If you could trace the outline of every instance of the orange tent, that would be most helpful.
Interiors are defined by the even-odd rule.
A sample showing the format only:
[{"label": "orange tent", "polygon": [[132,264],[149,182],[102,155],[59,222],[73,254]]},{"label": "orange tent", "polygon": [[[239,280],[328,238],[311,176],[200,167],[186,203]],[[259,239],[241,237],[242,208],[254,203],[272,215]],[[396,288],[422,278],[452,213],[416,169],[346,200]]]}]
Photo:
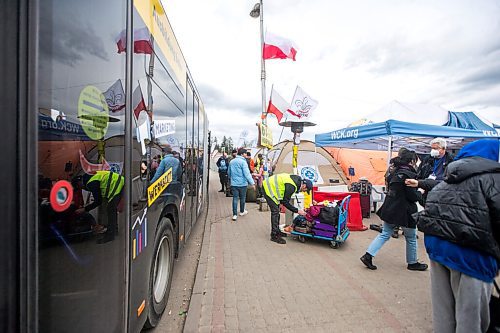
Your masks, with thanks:
[{"label": "orange tent", "polygon": [[[350,183],[358,181],[360,177],[365,177],[374,185],[385,185],[384,176],[388,166],[387,161],[387,151],[379,151],[328,147],[324,147],[339,163],[346,176],[347,176]],[[350,166],[354,169],[354,176],[350,176],[349,171]],[[397,156],[397,152],[394,152],[392,156]]]}]

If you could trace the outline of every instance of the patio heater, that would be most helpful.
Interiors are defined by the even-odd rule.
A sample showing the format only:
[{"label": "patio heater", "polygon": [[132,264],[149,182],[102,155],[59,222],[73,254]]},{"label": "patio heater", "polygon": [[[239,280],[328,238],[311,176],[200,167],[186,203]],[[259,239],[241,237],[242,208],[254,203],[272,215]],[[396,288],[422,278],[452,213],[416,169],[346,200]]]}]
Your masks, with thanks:
[{"label": "patio heater", "polygon": [[[278,124],[284,127],[290,127],[293,134],[294,134],[293,141],[293,151],[292,160],[293,174],[298,176],[298,147],[300,143],[300,135],[303,131],[305,127],[315,126],[316,124],[309,122],[304,121],[304,122],[289,121],[285,121]],[[293,213],[287,210],[286,209],[285,216],[285,223],[287,226],[291,225],[294,217]],[[294,201],[299,199],[295,196],[295,199],[291,199]],[[295,201],[293,204],[295,205]]]},{"label": "patio heater", "polygon": [[286,121],[281,123],[278,125],[285,127],[290,127],[293,134],[294,134],[293,141],[293,153],[292,160],[293,174],[298,175],[297,161],[298,155],[298,147],[300,143],[300,135],[303,131],[305,127],[309,127],[317,125],[311,122],[303,121]]}]

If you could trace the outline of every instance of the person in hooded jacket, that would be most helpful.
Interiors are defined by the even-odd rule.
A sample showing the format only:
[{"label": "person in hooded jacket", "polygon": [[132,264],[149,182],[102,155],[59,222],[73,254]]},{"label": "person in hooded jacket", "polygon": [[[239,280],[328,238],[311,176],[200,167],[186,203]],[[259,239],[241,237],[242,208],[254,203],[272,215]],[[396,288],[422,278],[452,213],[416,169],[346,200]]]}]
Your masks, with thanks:
[{"label": "person in hooded jacket", "polygon": [[[423,233],[426,250],[431,260],[431,289],[434,332],[486,332],[490,321],[489,306],[493,280],[498,275],[500,258],[500,179],[499,140],[478,140],[463,147],[458,154],[455,161],[448,165],[444,181],[437,184],[424,183],[419,185],[433,188],[429,191],[424,211],[417,214],[418,227]],[[408,180],[408,185],[417,186],[420,181]]]},{"label": "person in hooded jacket", "polygon": [[407,269],[415,271],[422,271],[427,269],[429,265],[418,262],[417,253],[417,247],[416,222],[411,215],[417,212],[417,207],[416,203],[421,199],[421,193],[414,188],[409,187],[405,185],[405,179],[414,179],[416,176],[415,165],[417,160],[417,156],[415,152],[410,150],[405,150],[397,157],[393,159],[394,167],[394,172],[389,175],[388,184],[388,192],[383,204],[376,214],[384,221],[382,231],[371,243],[365,253],[360,259],[366,267],[372,270],[377,269],[372,260],[381,248],[391,237],[395,228],[402,227],[406,242],[406,253]]}]

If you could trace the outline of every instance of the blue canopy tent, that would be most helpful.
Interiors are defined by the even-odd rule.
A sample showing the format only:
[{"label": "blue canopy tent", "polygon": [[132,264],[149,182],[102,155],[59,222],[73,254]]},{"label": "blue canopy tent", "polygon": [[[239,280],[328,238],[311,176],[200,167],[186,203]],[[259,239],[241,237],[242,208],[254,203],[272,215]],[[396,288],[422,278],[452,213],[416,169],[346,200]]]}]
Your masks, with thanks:
[{"label": "blue canopy tent", "polygon": [[430,138],[439,137],[447,138],[449,149],[459,149],[468,142],[483,138],[500,139],[500,131],[484,123],[471,112],[449,112],[449,121],[442,126],[414,123],[395,120],[391,119],[383,122],[373,123],[360,126],[349,127],[325,133],[315,135],[315,142],[317,146],[377,150],[387,150],[390,157],[391,152],[403,147],[414,150],[419,153],[427,153],[429,150],[429,144]]}]

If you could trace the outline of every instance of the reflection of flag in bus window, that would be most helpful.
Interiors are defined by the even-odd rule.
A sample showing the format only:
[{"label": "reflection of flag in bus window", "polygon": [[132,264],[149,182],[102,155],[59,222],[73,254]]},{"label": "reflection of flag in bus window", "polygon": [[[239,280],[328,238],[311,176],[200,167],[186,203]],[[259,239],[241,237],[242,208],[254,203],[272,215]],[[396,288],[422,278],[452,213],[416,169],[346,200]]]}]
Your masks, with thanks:
[{"label": "reflection of flag in bus window", "polygon": [[143,97],[142,92],[140,85],[138,85],[133,92],[132,99],[133,111],[136,118],[136,119],[139,118],[139,115],[141,111],[145,111],[146,109],[146,105]]},{"label": "reflection of flag in bus window", "polygon": [[[150,36],[151,36],[147,27],[142,27],[144,28],[135,29],[133,34],[134,46],[134,53],[139,54],[152,54],[153,50],[151,41]],[[118,53],[126,52],[126,31],[124,28],[119,35],[116,40],[117,43]]]},{"label": "reflection of flag in bus window", "polygon": [[115,83],[104,92],[104,96],[111,112],[115,115],[120,115],[124,114],[125,102],[125,95],[122,83],[119,78]]}]

